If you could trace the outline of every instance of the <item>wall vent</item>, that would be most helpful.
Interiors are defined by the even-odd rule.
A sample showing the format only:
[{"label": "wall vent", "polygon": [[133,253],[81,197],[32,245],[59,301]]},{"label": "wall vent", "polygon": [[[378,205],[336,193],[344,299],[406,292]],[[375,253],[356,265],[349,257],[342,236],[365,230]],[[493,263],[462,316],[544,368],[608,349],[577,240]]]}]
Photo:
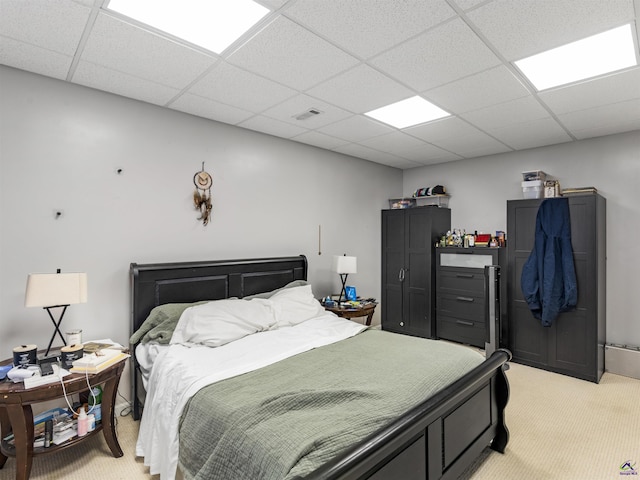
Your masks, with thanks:
[{"label": "wall vent", "polygon": [[319,115],[323,112],[316,108],[311,108],[306,111],[293,117],[294,118],[301,121],[317,115]]}]

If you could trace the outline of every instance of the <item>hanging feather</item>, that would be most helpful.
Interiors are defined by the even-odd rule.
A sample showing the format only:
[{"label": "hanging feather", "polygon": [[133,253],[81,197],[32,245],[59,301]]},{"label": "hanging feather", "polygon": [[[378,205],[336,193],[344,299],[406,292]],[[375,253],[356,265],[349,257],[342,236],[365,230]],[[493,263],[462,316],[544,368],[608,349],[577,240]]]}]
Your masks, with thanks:
[{"label": "hanging feather", "polygon": [[211,187],[213,182],[211,177],[208,173],[204,171],[204,163],[203,161],[202,170],[194,175],[194,183],[196,188],[193,194],[193,203],[196,210],[199,210],[200,214],[197,220],[202,220],[205,227],[209,222],[212,210],[211,193]]}]

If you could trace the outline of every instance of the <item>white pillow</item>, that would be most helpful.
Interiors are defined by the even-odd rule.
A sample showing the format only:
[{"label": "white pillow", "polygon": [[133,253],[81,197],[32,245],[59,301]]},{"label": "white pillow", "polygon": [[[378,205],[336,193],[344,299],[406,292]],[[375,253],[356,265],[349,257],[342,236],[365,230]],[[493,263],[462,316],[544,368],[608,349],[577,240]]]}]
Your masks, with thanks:
[{"label": "white pillow", "polygon": [[271,296],[269,300],[273,302],[276,318],[276,325],[272,328],[276,328],[296,325],[310,319],[315,318],[321,315],[325,312],[323,307],[313,295],[310,284],[298,287],[288,288],[280,291]]},{"label": "white pillow", "polygon": [[214,301],[188,308],[182,314],[175,329],[170,342],[172,344],[200,344],[212,347],[217,347],[257,332],[270,329],[276,322],[275,312],[270,300],[256,298],[249,301],[240,299],[229,299]]}]

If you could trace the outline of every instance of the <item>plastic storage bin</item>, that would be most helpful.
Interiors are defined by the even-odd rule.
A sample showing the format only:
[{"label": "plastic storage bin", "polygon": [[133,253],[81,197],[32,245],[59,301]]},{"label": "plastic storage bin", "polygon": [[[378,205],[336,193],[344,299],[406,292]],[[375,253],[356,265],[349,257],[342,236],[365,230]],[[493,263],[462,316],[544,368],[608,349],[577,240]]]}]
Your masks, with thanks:
[{"label": "plastic storage bin", "polygon": [[543,180],[532,180],[530,181],[525,181],[521,183],[523,192],[524,199],[533,199],[542,198],[543,190]]},{"label": "plastic storage bin", "polygon": [[547,179],[546,178],[547,174],[543,171],[539,170],[534,170],[536,171],[528,171],[522,172],[523,180],[524,181],[532,181],[539,180],[543,182]]}]

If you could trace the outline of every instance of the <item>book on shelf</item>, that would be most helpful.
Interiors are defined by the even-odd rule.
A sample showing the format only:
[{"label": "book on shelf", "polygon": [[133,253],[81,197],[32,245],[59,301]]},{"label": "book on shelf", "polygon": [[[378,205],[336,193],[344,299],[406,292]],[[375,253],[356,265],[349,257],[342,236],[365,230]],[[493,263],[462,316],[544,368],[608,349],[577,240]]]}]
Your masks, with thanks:
[{"label": "book on shelf", "polygon": [[108,349],[102,349],[95,353],[90,354],[73,361],[70,372],[75,373],[86,373],[93,374],[98,373],[111,366],[123,360],[127,359],[130,355],[124,353],[118,349]]},{"label": "book on shelf", "polygon": [[592,194],[596,194],[598,190],[594,187],[574,187],[572,188],[566,188],[562,190],[562,195],[565,196],[577,195]]},{"label": "book on shelf", "polygon": [[[34,416],[34,448],[43,446],[44,440],[45,425],[48,420],[51,420],[55,422],[65,420],[71,416],[68,411],[59,407],[55,407]],[[1,439],[13,447],[15,443],[15,439],[13,433],[10,433]]]}]

